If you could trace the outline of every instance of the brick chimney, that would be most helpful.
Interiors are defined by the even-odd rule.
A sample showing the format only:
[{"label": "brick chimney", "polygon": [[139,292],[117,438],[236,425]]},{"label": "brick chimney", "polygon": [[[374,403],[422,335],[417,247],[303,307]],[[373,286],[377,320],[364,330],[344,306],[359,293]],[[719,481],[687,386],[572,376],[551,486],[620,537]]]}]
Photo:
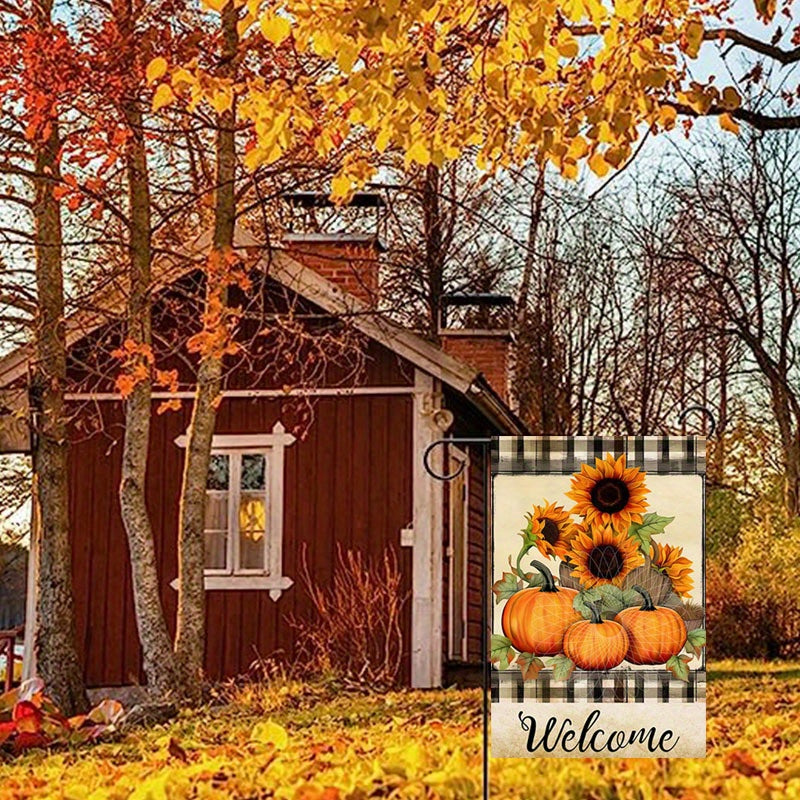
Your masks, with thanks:
[{"label": "brick chimney", "polygon": [[302,234],[289,233],[283,235],[283,242],[288,252],[294,258],[370,306],[377,305],[379,282],[379,255],[383,248],[377,237],[357,234],[316,233]]},{"label": "brick chimney", "polygon": [[[384,251],[378,232],[381,220],[381,209],[386,205],[378,193],[356,193],[348,205],[336,208],[325,193],[294,192],[282,195],[292,209],[290,229],[283,237],[284,246],[294,258],[371,307],[377,304],[379,283],[380,253]],[[374,232],[364,232],[363,209],[375,209]],[[358,230],[349,230],[348,226],[354,219]],[[333,230],[319,230],[330,226]]]},{"label": "brick chimney", "polygon": [[[444,351],[481,372],[494,391],[508,404],[510,396],[510,355],[511,335],[508,313],[498,313],[497,309],[507,309],[514,305],[510,296],[489,294],[464,294],[460,295],[447,295],[443,298],[439,336]],[[447,309],[454,306],[473,308],[466,315],[460,326],[448,324]]]}]

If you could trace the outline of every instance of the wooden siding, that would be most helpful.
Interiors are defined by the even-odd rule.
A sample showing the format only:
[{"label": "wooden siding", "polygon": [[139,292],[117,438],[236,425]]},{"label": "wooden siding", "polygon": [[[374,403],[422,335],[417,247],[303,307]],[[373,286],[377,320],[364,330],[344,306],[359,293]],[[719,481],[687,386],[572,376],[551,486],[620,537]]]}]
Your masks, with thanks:
[{"label": "wooden siding", "polygon": [[[378,343],[351,329],[345,333],[317,306],[295,295],[272,279],[262,276],[255,281],[253,291],[247,297],[237,288],[231,288],[229,303],[242,311],[235,339],[241,346],[239,353],[226,357],[223,383],[225,389],[277,389],[294,386],[305,380],[315,385],[350,386],[413,385],[414,368]],[[193,386],[197,357],[187,352],[186,341],[200,330],[203,287],[201,274],[187,274],[157,295],[153,306],[154,353],[158,369],[177,371],[181,389]],[[121,345],[121,327],[119,321],[111,321],[87,336],[71,348],[68,362],[69,392],[114,392],[114,381],[120,370],[120,361],[112,354]],[[280,340],[270,333],[272,315],[284,315],[290,311],[306,323],[308,331],[328,337],[323,359],[319,350],[310,345],[307,336],[285,332]],[[323,371],[307,364],[319,365],[322,360],[327,363]],[[299,365],[308,362],[303,370]]]},{"label": "wooden siding", "polygon": [[[483,636],[481,609],[486,596],[484,586],[489,577],[484,574],[484,516],[490,514],[490,497],[485,497],[484,479],[489,467],[489,449],[478,444],[461,448],[467,450],[470,462],[469,473],[468,517],[467,663],[471,665],[481,664]],[[453,390],[445,389],[445,406],[453,411],[455,418],[454,425],[448,434],[456,438],[485,437],[497,433],[465,399]],[[445,624],[443,652],[447,654],[447,605],[449,588],[446,581],[444,586]],[[448,513],[444,517],[445,533],[447,537]],[[464,678],[460,673],[452,673],[460,681]]]},{"label": "wooden siding", "polygon": [[[328,396],[313,403],[313,420],[303,437],[286,449],[283,573],[296,581],[276,602],[264,591],[208,591],[206,669],[211,680],[244,672],[258,655],[266,657],[278,652],[290,660],[294,655],[293,633],[286,621],[287,615],[304,616],[311,611],[297,572],[301,545],[307,545],[314,576],[324,584],[332,578],[336,543],[378,557],[388,543],[396,547],[404,577],[404,590],[411,590],[411,555],[409,549],[399,547],[399,531],[411,521],[411,396]],[[70,453],[70,510],[74,555],[74,582],[77,624],[87,681],[90,686],[119,685],[142,681],[127,548],[117,497],[122,445],[122,407],[117,402],[102,402],[95,413],[102,417],[102,431],[90,436],[77,436]],[[183,451],[173,443],[189,424],[190,407],[185,403],[181,411],[154,416],[148,464],[147,497],[154,531],[163,602],[170,626],[174,630],[177,594],[168,584],[177,576],[176,536]],[[219,408],[216,433],[268,433],[279,418],[286,423],[297,412],[290,400],[226,399]],[[410,602],[403,622],[406,651],[410,640]],[[406,652],[404,680],[409,678],[409,660]]]}]

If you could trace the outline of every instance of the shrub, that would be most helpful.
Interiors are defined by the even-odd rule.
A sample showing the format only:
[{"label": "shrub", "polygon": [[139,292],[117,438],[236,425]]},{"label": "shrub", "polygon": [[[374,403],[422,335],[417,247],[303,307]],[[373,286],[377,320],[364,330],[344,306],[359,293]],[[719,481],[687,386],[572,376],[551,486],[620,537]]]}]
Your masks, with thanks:
[{"label": "shrub", "polygon": [[800,582],[796,565],[797,554],[800,549],[800,522],[787,518],[782,509],[765,505],[756,508],[755,513],[743,523],[740,544],[711,560],[707,575],[707,621],[709,654],[715,657],[760,658],[796,657],[800,652]]},{"label": "shrub", "polygon": [[333,580],[329,586],[320,586],[310,571],[305,547],[301,553],[300,577],[314,609],[309,618],[289,617],[289,623],[295,630],[299,662],[307,665],[312,662],[321,672],[355,683],[387,688],[398,684],[403,656],[402,610],[410,594],[402,589],[402,577],[394,550],[388,547],[380,558],[371,560],[358,551],[344,550],[337,544]]}]

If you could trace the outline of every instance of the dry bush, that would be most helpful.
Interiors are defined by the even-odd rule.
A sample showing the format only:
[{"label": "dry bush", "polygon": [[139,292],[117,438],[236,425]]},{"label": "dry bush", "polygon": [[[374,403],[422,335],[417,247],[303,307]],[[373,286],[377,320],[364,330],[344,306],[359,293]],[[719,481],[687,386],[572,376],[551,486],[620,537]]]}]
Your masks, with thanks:
[{"label": "dry bush", "polygon": [[358,551],[344,550],[337,544],[333,578],[329,586],[320,586],[309,569],[306,547],[301,554],[299,574],[313,607],[313,613],[307,618],[291,617],[287,620],[296,633],[297,657],[295,663],[314,664],[322,672],[346,681],[375,688],[386,688],[398,685],[403,656],[402,612],[410,593],[402,590],[402,577],[394,550],[388,546],[380,558],[370,559]]}]

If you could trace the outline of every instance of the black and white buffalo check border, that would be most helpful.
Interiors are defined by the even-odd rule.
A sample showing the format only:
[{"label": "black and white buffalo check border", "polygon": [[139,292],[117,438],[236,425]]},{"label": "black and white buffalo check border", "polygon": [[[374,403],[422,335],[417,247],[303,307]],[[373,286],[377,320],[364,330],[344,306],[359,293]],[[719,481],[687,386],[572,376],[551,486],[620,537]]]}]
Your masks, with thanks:
[{"label": "black and white buffalo check border", "polygon": [[492,474],[569,474],[580,471],[581,463],[594,464],[596,458],[604,458],[609,452],[616,456],[626,453],[628,466],[636,466],[649,473],[680,475],[705,474],[706,438],[695,436],[636,436],[624,437],[582,436],[539,436],[511,437],[495,437],[492,447]]},{"label": "black and white buffalo check border", "polygon": [[706,670],[696,670],[689,673],[687,682],[677,679],[668,670],[633,670],[624,669],[604,672],[595,672],[575,670],[567,680],[555,681],[548,670],[541,671],[536,680],[523,681],[521,673],[517,670],[491,671],[491,703],[509,702],[572,703],[633,703],[649,701],[668,703],[682,703],[705,702],[706,692]]}]

